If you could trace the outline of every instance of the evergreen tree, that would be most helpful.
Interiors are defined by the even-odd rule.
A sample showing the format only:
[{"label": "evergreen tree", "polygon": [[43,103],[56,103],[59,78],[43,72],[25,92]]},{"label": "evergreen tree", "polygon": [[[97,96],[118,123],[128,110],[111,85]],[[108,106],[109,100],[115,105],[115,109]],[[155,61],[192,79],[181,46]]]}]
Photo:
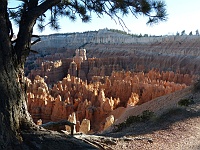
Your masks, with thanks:
[{"label": "evergreen tree", "polygon": [[199,32],[197,28],[196,33],[196,35],[199,36]]},{"label": "evergreen tree", "polygon": [[[95,13],[99,16],[108,15],[113,19],[118,20],[122,26],[125,26],[123,19],[119,17],[119,14],[125,15],[132,14],[133,16],[144,15],[148,17],[147,24],[155,23],[166,20],[165,2],[154,0],[77,0],[20,0],[20,5],[13,8],[8,8],[8,0],[0,0],[0,73],[0,89],[1,93],[0,98],[0,149],[42,149],[42,143],[46,142],[40,138],[36,139],[42,141],[34,141],[36,137],[31,140],[33,141],[26,140],[27,136],[27,132],[31,132],[33,137],[38,129],[33,122],[27,110],[26,95],[26,87],[24,79],[24,64],[30,52],[34,52],[30,47],[39,41],[40,41],[40,37],[33,34],[33,28],[36,23],[38,27],[42,32],[46,26],[50,26],[53,29],[57,30],[60,28],[59,21],[60,17],[68,17],[74,22],[78,16],[81,18],[83,22],[87,22],[91,20],[91,14]],[[11,19],[15,21],[18,25],[19,29],[16,40],[12,41],[13,33]],[[38,38],[34,42],[30,39],[34,37]],[[49,138],[48,143],[53,146],[53,144]],[[62,149],[62,147],[54,147],[54,149]],[[78,146],[74,142],[73,146]]]},{"label": "evergreen tree", "polygon": [[186,35],[185,31],[184,29],[181,33],[181,36]]}]

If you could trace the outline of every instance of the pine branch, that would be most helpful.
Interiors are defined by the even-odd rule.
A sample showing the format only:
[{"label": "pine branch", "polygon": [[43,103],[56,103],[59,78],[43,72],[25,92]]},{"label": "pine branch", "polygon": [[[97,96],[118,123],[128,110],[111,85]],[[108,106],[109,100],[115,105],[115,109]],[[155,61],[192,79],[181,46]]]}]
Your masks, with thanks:
[{"label": "pine branch", "polygon": [[36,35],[32,35],[32,37],[35,37],[39,39],[37,39],[30,44],[33,45],[34,45],[42,40],[41,39],[40,37]]}]

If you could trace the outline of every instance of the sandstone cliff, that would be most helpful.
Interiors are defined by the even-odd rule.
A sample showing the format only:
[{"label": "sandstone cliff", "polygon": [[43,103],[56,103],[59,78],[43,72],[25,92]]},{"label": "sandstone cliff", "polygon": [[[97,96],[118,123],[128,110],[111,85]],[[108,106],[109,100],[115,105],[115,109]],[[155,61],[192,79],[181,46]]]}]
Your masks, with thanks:
[{"label": "sandstone cliff", "polygon": [[[31,80],[27,79],[28,89],[28,108],[35,122],[41,119],[43,123],[50,121],[58,121],[64,119],[71,120],[76,123],[76,131],[80,130],[86,133],[101,131],[107,128],[116,120],[128,109],[148,102],[155,98],[181,90],[189,86],[197,79],[200,72],[199,64],[200,60],[199,56],[200,36],[185,36],[145,37],[137,38],[130,35],[124,35],[105,30],[90,32],[43,36],[42,41],[32,48],[38,50],[39,55],[30,55],[27,61],[27,68],[28,76]],[[34,66],[29,67],[30,64]]]},{"label": "sandstone cliff", "polygon": [[[89,83],[83,81],[79,78],[69,75],[59,82],[52,87],[52,89],[49,89],[44,81],[44,79],[38,76],[34,79],[33,83],[27,78],[28,90],[28,108],[35,122],[41,118],[43,122],[54,121],[58,121],[63,119],[67,119],[73,114],[76,118],[76,122],[80,122],[80,127],[83,120],[86,119],[90,121],[92,131],[101,131],[106,128],[117,119],[123,112],[125,108],[145,103],[153,99],[179,90],[183,89],[187,87],[185,82],[190,85],[195,77],[196,76],[185,75],[177,73],[169,72],[160,72],[156,70],[152,70],[147,73],[141,72],[136,73],[128,71],[113,72],[110,77],[97,76],[92,78],[91,82]],[[113,115],[112,118],[108,116]],[[117,114],[115,113],[117,110]]]},{"label": "sandstone cliff", "polygon": [[[42,41],[32,48],[36,50],[40,53],[37,55],[30,55],[27,61],[26,71],[32,81],[36,75],[40,75],[42,77],[49,77],[45,80],[48,84],[52,84],[66,76],[69,73],[77,76],[84,80],[90,81],[93,76],[110,76],[113,71],[129,70],[136,71],[142,71],[146,72],[154,68],[158,69],[161,71],[169,71],[178,72],[182,74],[187,74],[192,75],[200,73],[200,69],[199,65],[200,61],[199,54],[200,40],[200,36],[172,36],[150,37],[140,37],[140,38],[129,35],[113,32],[105,29],[103,30],[80,33],[75,33],[55,35],[42,36]],[[76,64],[78,68],[74,73],[70,73],[69,71],[73,56],[76,56],[75,49],[80,47],[84,47],[87,52],[87,58],[81,64]],[[54,64],[58,62],[59,60],[62,64],[56,68]],[[29,67],[31,63],[31,67]]]}]

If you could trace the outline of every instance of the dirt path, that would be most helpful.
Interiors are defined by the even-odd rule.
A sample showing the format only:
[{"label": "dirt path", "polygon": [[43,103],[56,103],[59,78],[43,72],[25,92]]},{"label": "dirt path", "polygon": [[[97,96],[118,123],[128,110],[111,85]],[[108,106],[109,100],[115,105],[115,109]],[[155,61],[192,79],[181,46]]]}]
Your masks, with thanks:
[{"label": "dirt path", "polygon": [[[101,145],[104,149],[109,150],[109,149],[118,150],[124,149],[125,150],[200,150],[200,117],[198,116],[192,118],[189,118],[185,119],[181,118],[181,120],[173,123],[168,120],[164,121],[160,124],[157,127],[155,123],[153,123],[146,127],[144,127],[144,124],[139,124],[135,127],[133,126],[120,132],[116,133],[110,133],[109,135],[101,137],[95,136],[86,136],[81,138],[83,138],[93,142],[94,144]],[[137,128],[142,128],[138,130]],[[180,112],[175,112],[178,113],[182,113]]]}]

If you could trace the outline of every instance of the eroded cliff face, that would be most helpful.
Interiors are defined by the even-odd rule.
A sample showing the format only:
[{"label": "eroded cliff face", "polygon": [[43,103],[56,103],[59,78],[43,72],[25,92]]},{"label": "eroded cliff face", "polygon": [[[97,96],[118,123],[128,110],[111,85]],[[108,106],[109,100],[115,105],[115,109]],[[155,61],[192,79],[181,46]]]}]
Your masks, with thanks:
[{"label": "eroded cliff face", "polygon": [[[97,32],[77,33],[64,35],[43,37],[43,41],[34,47],[40,54],[30,56],[27,62],[35,67],[34,69],[27,66],[28,74],[27,82],[28,88],[28,108],[35,122],[41,119],[43,123],[50,121],[58,121],[63,119],[67,119],[76,124],[75,129],[84,133],[98,132],[107,128],[117,120],[127,107],[134,107],[161,96],[183,89],[191,84],[197,79],[200,72],[200,60],[199,56],[200,38],[197,36],[181,36],[159,37],[150,37],[136,38],[129,35],[123,35],[109,31],[103,30]],[[66,127],[66,130],[70,132],[70,129]],[[85,48],[78,49],[80,46]]]},{"label": "eroded cliff face", "polygon": [[[36,75],[40,75],[42,77],[47,77],[49,78],[44,80],[49,84],[53,84],[60,80],[68,74],[79,76],[82,80],[91,80],[92,76],[110,76],[113,71],[131,70],[137,72],[143,71],[146,72],[154,68],[158,69],[161,71],[169,71],[178,72],[182,74],[200,74],[200,57],[199,59],[200,51],[199,52],[200,44],[200,36],[173,36],[151,37],[145,37],[137,38],[130,35],[125,35],[105,30],[99,30],[99,31],[80,33],[57,35],[51,35],[42,37],[42,41],[32,48],[36,50],[40,53],[37,55],[30,55],[26,63],[33,67],[26,67],[26,71],[30,79],[33,80]],[[70,64],[73,60],[73,56],[77,56],[75,50],[80,47],[86,48],[87,54],[87,58],[83,62],[79,64],[75,61],[76,64]],[[59,61],[62,65],[56,67],[53,65]],[[79,67],[76,71],[70,73],[73,67]]]},{"label": "eroded cliff face", "polygon": [[189,86],[195,77],[187,74],[184,75],[182,74],[171,72],[160,72],[156,70],[152,70],[147,73],[141,72],[136,73],[128,71],[113,72],[110,76],[103,77],[101,76],[94,76],[90,83],[84,82],[79,78],[69,75],[49,89],[44,81],[44,79],[39,76],[36,76],[33,83],[27,78],[28,88],[28,108],[35,122],[40,119],[42,119],[43,123],[50,121],[57,121],[65,119],[71,118],[72,114],[76,117],[75,123],[79,122],[81,127],[81,122],[85,119],[89,120],[91,125],[91,132],[93,131],[97,132],[107,128],[116,119],[121,115],[126,107],[129,107],[142,104],[153,99],[185,88],[186,86],[185,81]]},{"label": "eroded cliff face", "polygon": [[[200,66],[198,65],[200,62],[200,58],[196,56],[179,56],[173,55],[175,56],[161,55],[163,56],[144,54],[133,54],[129,56],[121,56],[121,54],[116,54],[119,56],[113,57],[116,55],[112,55],[105,52],[105,56],[109,56],[106,58],[90,58],[78,64],[71,58],[59,59],[62,65],[55,67],[54,63],[57,63],[57,61],[51,62],[53,61],[48,61],[40,64],[40,68],[31,70],[28,76],[32,81],[36,75],[40,75],[40,76],[45,78],[45,82],[48,84],[53,84],[60,80],[68,74],[79,77],[83,80],[91,81],[93,76],[110,76],[113,71],[121,71],[123,70],[127,71],[129,70],[133,72],[140,72],[142,71],[147,72],[153,69],[157,69],[160,71],[171,71],[182,74],[196,75],[200,73]],[[41,60],[45,61],[44,59]],[[185,83],[188,84],[190,83]]]}]

